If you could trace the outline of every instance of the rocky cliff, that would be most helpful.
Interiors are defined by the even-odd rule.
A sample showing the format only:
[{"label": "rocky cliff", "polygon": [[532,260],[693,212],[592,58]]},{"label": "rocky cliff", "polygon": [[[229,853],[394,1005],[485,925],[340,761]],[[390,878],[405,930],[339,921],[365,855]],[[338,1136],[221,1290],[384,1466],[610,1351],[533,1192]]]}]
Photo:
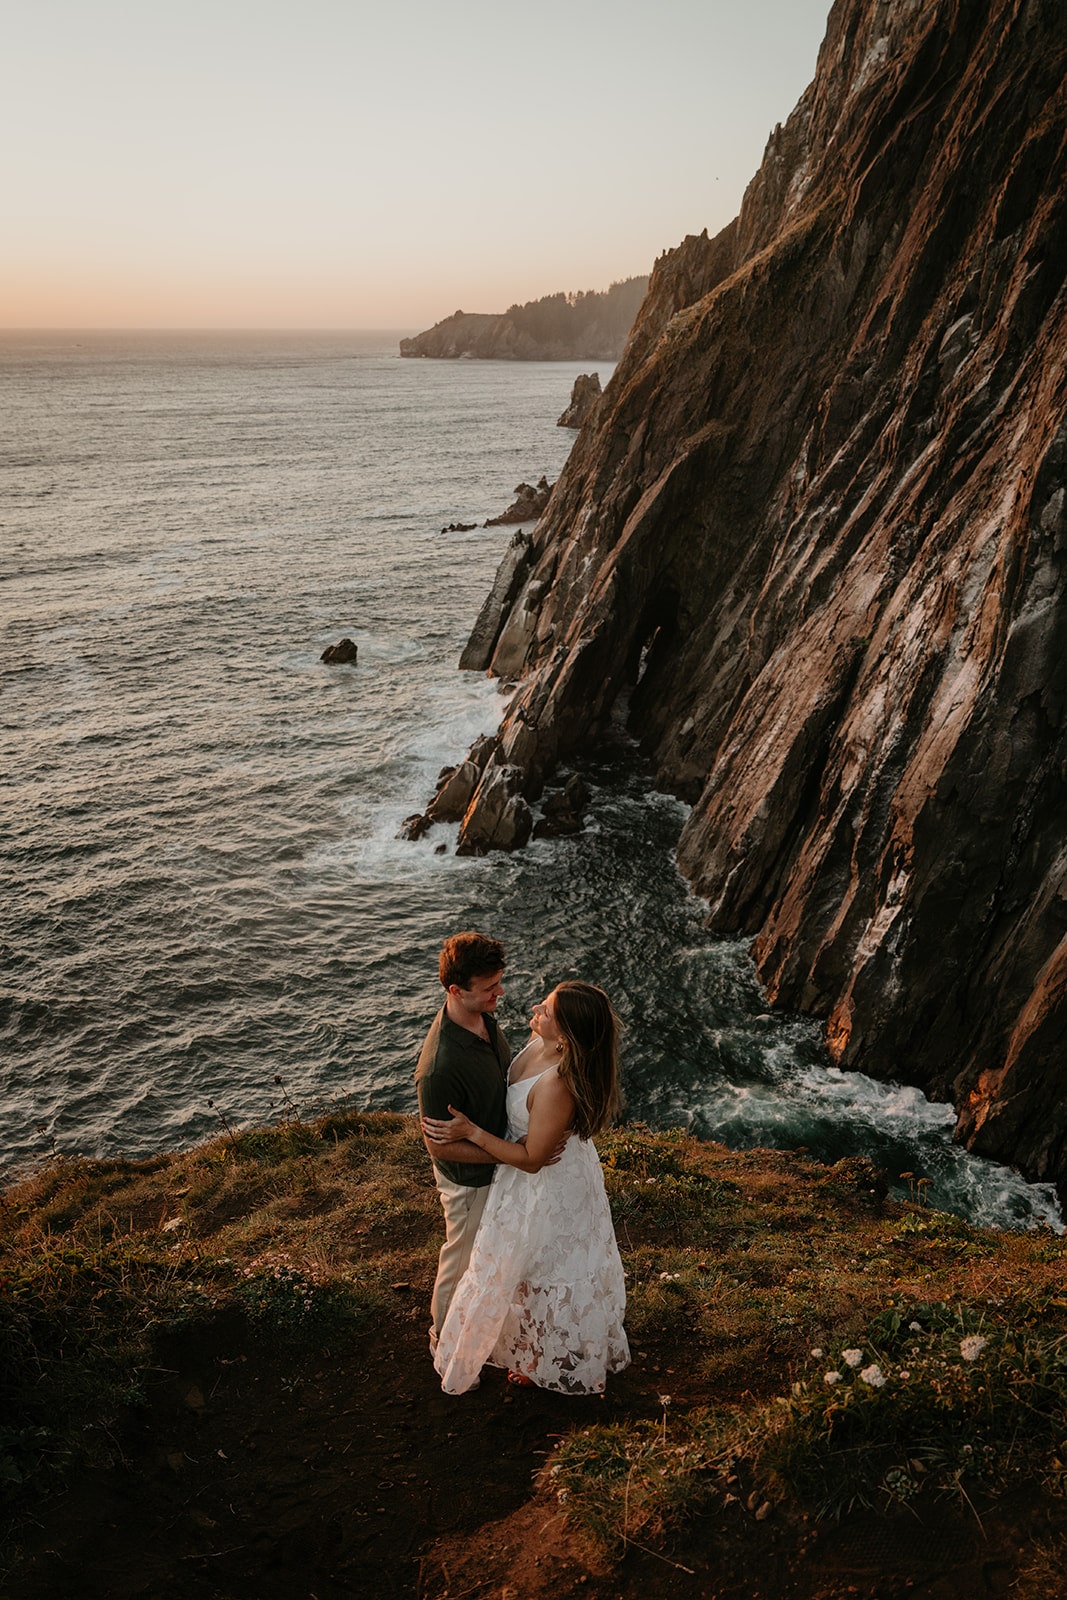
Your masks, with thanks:
[{"label": "rocky cliff", "polygon": [[661,785],[692,802],[679,856],[718,933],[750,935],[762,980],[778,1003],[826,1017],[829,1047],[840,1064],[911,1081],[958,1106],[960,1135],[974,1148],[1067,1186],[1067,747],[1064,720],[1067,685],[1067,163],[1065,159],[1067,15],[1060,0],[836,0],[812,85],[772,138],[737,219],[716,238],[692,237],[659,261],[623,360],[571,457],[529,546],[514,552],[505,603],[477,663],[521,682],[465,814],[460,843],[507,844],[510,825],[558,766],[620,718],[641,741]]},{"label": "rocky cliff", "polygon": [[400,354],[404,357],[527,360],[585,359],[615,361],[620,357],[648,284],[648,277],[636,277],[614,283],[605,292],[585,291],[574,294],[560,292],[532,302],[512,305],[506,312],[498,314],[456,312],[427,331],[400,341]]}]

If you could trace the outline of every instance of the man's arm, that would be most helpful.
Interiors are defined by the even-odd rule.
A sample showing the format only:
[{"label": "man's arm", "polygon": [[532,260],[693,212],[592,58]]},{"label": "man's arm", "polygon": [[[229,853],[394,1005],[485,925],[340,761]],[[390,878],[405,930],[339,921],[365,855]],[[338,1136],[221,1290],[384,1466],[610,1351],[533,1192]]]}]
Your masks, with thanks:
[{"label": "man's arm", "polygon": [[[451,1097],[463,1092],[460,1086],[451,1080],[451,1074],[439,1069],[432,1074],[417,1080],[416,1087],[421,1116],[447,1115],[447,1106]],[[496,1165],[496,1159],[471,1141],[466,1139],[459,1139],[446,1143],[433,1144],[423,1133],[424,1144],[432,1159],[438,1162],[448,1162]]]},{"label": "man's arm", "polygon": [[436,1161],[457,1162],[472,1164],[497,1164],[495,1157],[468,1140],[459,1140],[448,1143],[433,1143],[423,1134],[424,1144],[432,1159]]},{"label": "man's arm", "polygon": [[[469,1118],[450,1107],[450,1120],[457,1133],[465,1129],[474,1145],[497,1161],[531,1174],[558,1162],[566,1146],[574,1111],[574,1097],[554,1073],[548,1073],[533,1087],[529,1102],[530,1111],[528,1132],[522,1141],[500,1139],[472,1123]],[[452,1131],[443,1120],[423,1119],[424,1141],[432,1154],[444,1146],[433,1142],[432,1134]],[[467,1140],[449,1142],[448,1149]]]}]

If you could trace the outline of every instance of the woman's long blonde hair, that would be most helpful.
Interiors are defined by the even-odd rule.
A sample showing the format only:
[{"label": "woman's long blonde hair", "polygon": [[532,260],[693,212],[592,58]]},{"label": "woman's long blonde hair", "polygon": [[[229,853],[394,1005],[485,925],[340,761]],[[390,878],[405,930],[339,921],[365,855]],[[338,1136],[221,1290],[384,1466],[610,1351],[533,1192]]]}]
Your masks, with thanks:
[{"label": "woman's long blonde hair", "polygon": [[609,1125],[617,1117],[622,1105],[618,1066],[619,1021],[606,994],[597,986],[569,979],[559,984],[553,992],[555,1000],[555,1020],[563,1039],[564,1048],[558,1069],[560,1078],[572,1094],[575,1102],[574,1129],[582,1139],[588,1139]]}]

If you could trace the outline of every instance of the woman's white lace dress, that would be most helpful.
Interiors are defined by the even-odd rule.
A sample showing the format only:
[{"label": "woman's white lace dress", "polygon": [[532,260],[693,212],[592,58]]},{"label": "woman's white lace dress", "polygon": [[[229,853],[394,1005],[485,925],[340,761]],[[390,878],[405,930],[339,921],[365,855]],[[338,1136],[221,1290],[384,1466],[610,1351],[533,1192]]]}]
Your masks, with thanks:
[{"label": "woman's white lace dress", "polygon": [[[522,1373],[539,1386],[571,1394],[602,1393],[607,1373],[627,1367],[631,1356],[623,1326],[626,1289],[601,1167],[594,1145],[571,1134],[560,1162],[533,1175],[503,1164],[497,1168],[467,1270],[454,1295],[438,1343],[435,1361],[445,1392],[459,1394],[473,1387],[485,1363]],[[529,1078],[508,1087],[507,1102],[510,1137],[521,1141],[529,1126],[527,1098],[537,1079]]]}]

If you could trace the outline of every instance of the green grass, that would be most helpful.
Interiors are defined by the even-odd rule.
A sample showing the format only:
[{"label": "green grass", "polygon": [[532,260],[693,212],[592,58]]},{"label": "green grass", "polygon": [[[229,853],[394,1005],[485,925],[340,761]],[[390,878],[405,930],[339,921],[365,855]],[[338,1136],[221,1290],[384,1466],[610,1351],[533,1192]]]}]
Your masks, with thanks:
[{"label": "green grass", "polygon": [[971,1504],[1023,1483],[1059,1497],[1067,1493],[1067,1327],[1049,1325],[1050,1298],[995,1308],[932,1302],[892,1305],[872,1320],[862,1340],[809,1351],[805,1374],[768,1404],[748,1394],[746,1403],[676,1412],[671,1395],[661,1395],[662,1419],[586,1429],[561,1441],[542,1479],[567,1514],[609,1552],[619,1553],[628,1542],[657,1541],[672,1528],[744,1497],[748,1511],[787,1501],[821,1519],[835,1520],[859,1505],[876,1510],[938,1497]]},{"label": "green grass", "polygon": [[[1067,1478],[1067,1243],[1053,1234],[994,1234],[916,1203],[887,1201],[879,1174],[857,1157],[828,1168],[790,1152],[738,1152],[630,1124],[598,1141],[627,1274],[629,1335],[635,1358],[630,1419],[564,1436],[546,1469],[542,1484],[608,1550],[658,1542],[668,1531],[738,1500],[754,1515],[764,1503],[786,1501],[820,1517],[943,1495],[986,1499],[1019,1482],[1059,1496]],[[238,1315],[251,1337],[314,1361],[322,1345],[404,1317],[422,1322],[442,1226],[436,1192],[414,1117],[332,1110],[309,1122],[287,1113],[275,1128],[228,1131],[206,1146],[141,1163],[55,1158],[3,1195],[0,1213],[0,1485],[25,1506],[78,1463],[114,1459],[124,1415],[139,1404],[160,1337]],[[972,1336],[988,1341],[969,1362],[959,1345]],[[418,1297],[391,1287],[418,1279]],[[856,1368],[843,1358],[847,1348],[862,1352]],[[862,1378],[875,1365],[885,1383]]]},{"label": "green grass", "polygon": [[[392,1262],[388,1247],[370,1270],[360,1270],[351,1234],[379,1217],[404,1217],[427,1238],[435,1220],[433,1198],[414,1187],[406,1147],[413,1140],[410,1118],[331,1113],[313,1124],[291,1120],[275,1128],[230,1133],[194,1151],[139,1163],[53,1158],[30,1178],[4,1192],[0,1211],[0,1492],[8,1509],[27,1503],[77,1467],[117,1460],[123,1420],[141,1401],[160,1337],[209,1324],[224,1314],[238,1314],[252,1336],[312,1360],[324,1341],[348,1338],[394,1311],[387,1283]],[[324,1248],[322,1237],[332,1235],[348,1248]]]}]

